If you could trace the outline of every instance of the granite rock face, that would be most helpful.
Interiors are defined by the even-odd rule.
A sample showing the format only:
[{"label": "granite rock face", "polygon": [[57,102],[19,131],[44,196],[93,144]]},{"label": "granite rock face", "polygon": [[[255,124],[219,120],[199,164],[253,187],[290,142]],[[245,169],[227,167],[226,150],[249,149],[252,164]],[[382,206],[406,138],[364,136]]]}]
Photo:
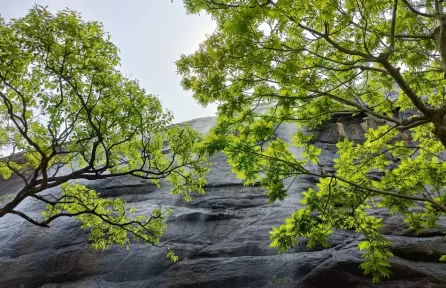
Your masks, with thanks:
[{"label": "granite rock face", "polygon": [[[400,217],[388,215],[386,211],[376,210],[376,214],[384,217],[387,225],[384,232],[393,243],[392,252],[396,255],[392,260],[392,279],[382,281],[379,285],[373,285],[358,267],[361,262],[360,254],[356,247],[362,237],[351,231],[337,231],[330,238],[331,247],[327,249],[320,247],[309,249],[303,239],[297,247],[285,254],[278,255],[276,250],[268,248],[270,226],[279,225],[300,205],[301,192],[315,183],[316,179],[302,178],[294,182],[287,200],[270,205],[263,189],[258,186],[245,186],[233,176],[223,154],[217,154],[212,159],[213,166],[205,196],[197,196],[189,203],[169,194],[169,187],[165,184],[158,190],[153,184],[133,178],[119,178],[84,183],[97,190],[105,197],[120,197],[144,213],[159,205],[173,208],[173,214],[162,242],[173,248],[180,259],[178,263],[172,265],[166,257],[165,249],[133,243],[128,251],[116,246],[104,252],[93,251],[88,244],[88,231],[80,229],[78,223],[72,219],[59,219],[49,228],[35,227],[17,217],[8,215],[0,219],[0,287],[44,288],[67,287],[264,287],[405,287],[446,287],[446,265],[438,261],[441,254],[446,254],[445,221],[441,222],[441,228],[416,235],[406,229]],[[374,123],[362,116],[335,120],[319,133],[315,145],[322,148],[321,162],[326,169],[330,169],[336,156],[336,142],[345,136],[362,142],[364,131]],[[16,191],[20,184],[19,179],[0,180],[0,196]],[[215,119],[210,117],[190,121],[191,125],[204,133],[215,124]],[[18,208],[28,213],[38,213],[43,207],[38,203],[29,199]],[[276,131],[279,137],[289,140],[294,130],[293,126],[282,126]],[[49,192],[57,193],[57,189]]]}]

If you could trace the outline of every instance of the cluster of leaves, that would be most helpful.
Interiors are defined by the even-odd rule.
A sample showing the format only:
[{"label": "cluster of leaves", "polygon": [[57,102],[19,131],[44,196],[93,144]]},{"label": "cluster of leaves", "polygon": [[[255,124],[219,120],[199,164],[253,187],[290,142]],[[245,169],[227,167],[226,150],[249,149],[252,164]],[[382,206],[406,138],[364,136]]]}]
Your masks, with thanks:
[{"label": "cluster of leaves", "polygon": [[[446,144],[446,104],[445,100],[446,26],[442,1],[392,0],[338,0],[334,1],[322,0],[183,0],[189,13],[207,12],[216,22],[218,29],[203,42],[195,53],[182,56],[177,65],[184,88],[193,91],[195,99],[202,104],[218,102],[219,123],[207,139],[208,152],[222,151],[226,153],[235,173],[248,184],[258,181],[267,189],[271,202],[284,199],[290,191],[283,183],[283,179],[294,179],[303,174],[320,179],[317,187],[305,192],[301,207],[282,225],[271,230],[272,246],[284,252],[297,243],[296,237],[310,238],[309,245],[329,245],[328,236],[336,229],[352,229],[364,235],[364,241],[358,245],[366,260],[360,267],[376,281],[390,275],[390,243],[380,233],[383,221],[367,212],[374,207],[386,208],[391,213],[402,213],[409,228],[417,230],[436,227],[439,218],[446,213],[445,178],[445,162],[442,154]],[[312,135],[304,132],[325,124],[335,115],[348,116],[365,115],[373,125],[367,126],[366,141],[358,144],[346,139],[337,143],[338,154],[333,171],[318,165],[320,149],[312,145]],[[295,125],[297,131],[292,139],[277,139],[277,129],[285,125]],[[305,164],[313,162],[315,170]]]},{"label": "cluster of leaves", "polygon": [[131,217],[137,210],[134,208],[127,209],[126,202],[119,199],[105,198],[100,198],[97,192],[79,184],[70,184],[66,183],[61,185],[62,191],[62,196],[53,204],[48,204],[45,211],[42,212],[45,221],[50,222],[56,218],[64,216],[74,217],[82,222],[82,228],[90,229],[91,233],[90,240],[94,249],[107,250],[112,244],[116,244],[129,247],[130,241],[128,234],[134,235],[135,241],[144,241],[151,244],[158,244],[161,237],[166,226],[166,217],[170,210],[161,211],[161,208],[153,210],[151,216],[136,215],[135,217]]},{"label": "cluster of leaves", "polygon": [[[100,23],[83,21],[78,13],[67,9],[52,15],[46,8],[35,6],[26,16],[0,25],[0,150],[5,157],[0,159],[0,175],[5,179],[15,174],[24,181],[23,188],[0,208],[0,217],[10,213],[15,214],[36,225],[47,226],[60,216],[74,216],[82,222],[83,227],[91,229],[91,237],[94,247],[104,249],[112,244],[127,245],[129,241],[128,235],[133,234],[137,239],[154,244],[158,243],[165,227],[166,211],[154,210],[149,217],[137,216],[131,219],[123,201],[99,198],[97,193],[77,184],[65,186],[68,181],[79,179],[93,180],[122,176],[131,176],[151,180],[160,186],[160,181],[168,181],[172,187],[172,193],[180,195],[187,201],[193,192],[204,193],[205,175],[208,169],[204,154],[199,151],[197,144],[201,138],[200,134],[186,125],[171,125],[172,113],[163,110],[157,97],[149,94],[139,86],[139,82],[123,75],[119,70],[118,48],[114,45]],[[42,220],[33,219],[16,208],[25,198],[33,198],[46,203],[47,207]],[[41,194],[44,190],[64,184],[62,197]]]}]

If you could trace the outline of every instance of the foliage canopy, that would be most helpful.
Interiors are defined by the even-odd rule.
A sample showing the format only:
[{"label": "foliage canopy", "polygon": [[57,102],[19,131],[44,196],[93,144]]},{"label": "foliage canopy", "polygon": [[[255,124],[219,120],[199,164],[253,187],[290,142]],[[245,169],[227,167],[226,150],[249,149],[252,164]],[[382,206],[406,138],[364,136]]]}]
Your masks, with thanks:
[{"label": "foliage canopy", "polygon": [[[158,185],[165,178],[172,186],[172,193],[181,195],[188,201],[192,192],[203,193],[204,177],[207,170],[203,156],[197,149],[196,144],[200,139],[200,134],[186,126],[170,125],[171,114],[163,110],[157,97],[146,93],[136,81],[124,76],[118,69],[119,63],[118,50],[99,22],[84,22],[78,13],[67,9],[54,14],[37,5],[25,17],[0,25],[0,152],[10,155],[0,159],[0,174],[4,179],[14,175],[23,179],[24,187],[0,207],[0,217],[9,214],[15,214],[36,225],[47,227],[51,222],[60,217],[75,217],[82,222],[83,227],[91,229],[91,240],[95,248],[105,249],[112,244],[128,245],[131,233],[137,241],[157,244],[165,228],[167,210],[155,209],[150,216],[134,216],[135,209],[128,209],[125,202],[118,199],[99,198],[98,193],[70,180],[94,180],[128,175],[151,180]],[[21,212],[18,205],[28,197],[47,204],[41,220]],[[42,194],[46,189],[62,185],[62,195]],[[170,253],[170,257],[175,260],[174,254]]]},{"label": "foliage canopy", "polygon": [[[360,267],[376,281],[390,275],[389,262],[391,243],[379,233],[384,221],[366,212],[373,208],[386,208],[391,213],[401,213],[409,227],[417,231],[436,226],[440,217],[446,212],[446,196],[444,192],[446,177],[446,164],[443,153],[446,145],[446,72],[446,15],[443,11],[444,1],[392,0],[183,0],[189,13],[208,13],[217,22],[217,28],[193,55],[183,55],[177,64],[185,88],[194,92],[195,99],[203,105],[218,102],[219,123],[207,140],[208,151],[212,153],[220,150],[226,153],[235,173],[249,184],[258,181],[267,189],[271,202],[284,199],[289,192],[283,184],[283,179],[306,174],[319,177],[317,188],[306,191],[300,208],[282,225],[271,230],[271,246],[284,252],[297,243],[297,237],[307,237],[311,246],[317,243],[328,245],[328,236],[336,229],[353,229],[364,235],[364,241],[358,244],[365,260]],[[338,155],[334,165],[335,172],[308,169],[307,163],[314,162],[317,166],[320,149],[311,144],[311,136],[304,131],[321,126],[337,114],[355,115],[361,113],[377,122],[377,128],[367,130],[365,143],[355,143],[346,139],[337,143]],[[288,143],[274,137],[275,129],[283,123],[295,123],[298,127],[292,145],[304,148],[304,153],[298,158],[290,151]],[[261,103],[274,103],[267,113],[257,113],[254,108]],[[372,172],[382,172],[380,180],[369,176]]]}]

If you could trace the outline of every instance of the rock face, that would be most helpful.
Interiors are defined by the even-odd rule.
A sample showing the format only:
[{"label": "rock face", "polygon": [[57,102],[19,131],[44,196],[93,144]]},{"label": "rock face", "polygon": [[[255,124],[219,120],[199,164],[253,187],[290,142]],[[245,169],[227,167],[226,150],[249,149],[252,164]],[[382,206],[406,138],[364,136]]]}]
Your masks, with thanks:
[{"label": "rock face", "polygon": [[[330,238],[331,248],[325,249],[318,247],[309,250],[302,239],[297,247],[285,254],[278,255],[276,250],[268,248],[270,227],[279,225],[300,205],[301,191],[315,184],[315,178],[302,178],[294,183],[286,200],[269,205],[263,189],[258,186],[245,186],[233,176],[223,154],[217,154],[212,159],[213,166],[205,196],[197,196],[189,203],[169,194],[169,187],[163,186],[159,189],[147,182],[132,178],[116,178],[112,180],[87,182],[88,186],[97,190],[105,197],[120,197],[144,213],[159,205],[174,208],[163,242],[172,247],[181,260],[173,265],[166,257],[165,249],[133,243],[128,251],[116,246],[104,252],[93,251],[88,244],[88,231],[80,229],[78,223],[72,219],[61,219],[48,228],[35,227],[17,217],[8,215],[0,219],[0,287],[43,287],[47,288],[64,287],[272,287],[427,287],[446,287],[446,265],[438,261],[441,254],[446,254],[446,240],[444,236],[446,221],[441,222],[441,229],[427,231],[423,234],[416,235],[406,229],[400,217],[387,215],[386,211],[377,210],[373,212],[384,217],[387,225],[384,232],[393,243],[392,252],[396,255],[392,260],[392,277],[374,286],[358,267],[361,262],[360,254],[356,247],[361,238],[352,231],[337,231]],[[335,143],[345,136],[361,142],[365,128],[374,124],[369,120],[358,117],[336,120],[320,133],[315,145],[323,148],[321,159],[323,165],[328,169],[333,165],[336,149]],[[12,178],[6,181],[0,180],[0,196],[15,191],[21,183],[18,179]],[[214,125],[215,119],[210,117],[190,121],[192,126],[205,132]],[[22,203],[19,209],[28,213],[37,213],[43,208],[36,202],[31,200]],[[290,139],[293,130],[293,126],[281,126],[276,133],[283,139]]]}]

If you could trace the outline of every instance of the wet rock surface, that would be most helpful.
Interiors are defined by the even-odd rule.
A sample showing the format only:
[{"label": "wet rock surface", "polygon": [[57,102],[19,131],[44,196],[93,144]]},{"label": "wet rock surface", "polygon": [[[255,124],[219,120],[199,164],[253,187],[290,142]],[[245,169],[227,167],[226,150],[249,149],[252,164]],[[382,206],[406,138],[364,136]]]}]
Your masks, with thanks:
[{"label": "wet rock surface", "polygon": [[[165,207],[172,207],[173,213],[162,242],[174,249],[180,260],[174,265],[165,257],[166,249],[135,243],[130,245],[130,250],[115,247],[103,252],[92,250],[88,242],[88,231],[79,228],[79,223],[69,218],[59,219],[49,228],[36,227],[10,214],[0,219],[0,287],[43,287],[47,288],[64,287],[267,287],[414,287],[446,287],[446,264],[438,262],[440,254],[446,254],[445,221],[440,222],[440,228],[417,235],[407,229],[398,215],[391,216],[384,210],[375,210],[375,214],[384,217],[387,225],[383,232],[393,242],[392,277],[377,284],[372,284],[370,278],[364,276],[358,267],[361,262],[361,255],[356,247],[362,237],[351,231],[337,231],[330,238],[331,247],[325,250],[321,247],[307,248],[304,238],[293,250],[279,256],[276,250],[268,248],[270,226],[279,225],[300,205],[301,192],[307,188],[315,185],[316,178],[302,178],[294,182],[286,201],[269,204],[263,189],[258,186],[244,186],[232,174],[223,154],[217,154],[212,159],[213,165],[205,195],[196,197],[189,203],[169,194],[169,187],[165,184],[158,190],[153,184],[133,178],[117,178],[110,180],[85,182],[88,186],[97,190],[105,197],[119,197],[143,213],[147,213],[160,204]],[[362,141],[364,132],[372,123],[365,119],[357,117],[353,119],[338,119],[319,132],[315,145],[322,148],[321,165],[328,170],[336,156],[336,142],[346,137]],[[15,178],[0,181],[0,196],[16,191],[22,183]],[[20,205],[19,210],[35,215],[42,209],[42,205],[30,199]],[[214,118],[203,118],[190,121],[192,126],[204,132],[215,124]],[[290,139],[294,126],[284,126],[277,130],[278,137]],[[58,193],[56,189],[48,192]]]}]

